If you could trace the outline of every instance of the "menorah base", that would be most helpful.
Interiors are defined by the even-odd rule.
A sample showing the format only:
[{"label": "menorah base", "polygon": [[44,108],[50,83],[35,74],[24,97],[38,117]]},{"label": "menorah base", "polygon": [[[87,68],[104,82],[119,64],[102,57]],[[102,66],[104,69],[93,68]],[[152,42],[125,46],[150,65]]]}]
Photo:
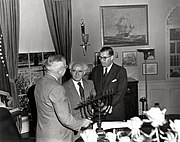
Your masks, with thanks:
[{"label": "menorah base", "polygon": [[97,128],[96,130],[97,136],[98,134],[98,138],[97,142],[110,142],[108,141],[110,140],[106,139],[106,135],[105,131],[101,128]]},{"label": "menorah base", "polygon": [[97,127],[96,132],[98,135],[99,136],[105,136],[105,132],[102,128],[98,128]]}]

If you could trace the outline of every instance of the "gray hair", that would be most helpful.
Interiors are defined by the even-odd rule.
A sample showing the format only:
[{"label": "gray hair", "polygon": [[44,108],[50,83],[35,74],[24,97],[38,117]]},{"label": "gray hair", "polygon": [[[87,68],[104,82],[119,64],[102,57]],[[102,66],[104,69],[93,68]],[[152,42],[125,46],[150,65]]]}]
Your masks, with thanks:
[{"label": "gray hair", "polygon": [[55,63],[60,62],[66,61],[64,56],[60,55],[52,55],[48,57],[49,58],[45,60],[44,64],[48,72],[49,71],[57,71],[60,67],[55,64]]},{"label": "gray hair", "polygon": [[73,66],[77,65],[77,64],[82,66],[84,72],[85,70],[85,73],[88,69],[88,68],[87,64],[86,64],[82,62],[71,62],[69,65],[69,69],[72,70]]}]

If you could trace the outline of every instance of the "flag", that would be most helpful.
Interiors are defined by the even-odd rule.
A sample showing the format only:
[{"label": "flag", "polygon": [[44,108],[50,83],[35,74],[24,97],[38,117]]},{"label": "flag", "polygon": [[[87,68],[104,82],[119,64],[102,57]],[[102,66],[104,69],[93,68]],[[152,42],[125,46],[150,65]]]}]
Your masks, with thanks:
[{"label": "flag", "polygon": [[1,101],[5,103],[7,103],[7,97],[10,96],[10,86],[9,77],[8,73],[6,60],[5,53],[4,45],[3,40],[3,36],[2,31],[0,26],[0,93]]}]

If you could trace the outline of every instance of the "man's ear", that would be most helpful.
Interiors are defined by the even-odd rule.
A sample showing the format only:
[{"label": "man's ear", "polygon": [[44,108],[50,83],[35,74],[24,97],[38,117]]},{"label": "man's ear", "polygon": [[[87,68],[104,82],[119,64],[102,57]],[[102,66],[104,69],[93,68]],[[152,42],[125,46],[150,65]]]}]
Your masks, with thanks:
[{"label": "man's ear", "polygon": [[86,71],[84,71],[83,74],[84,76],[86,73]]}]

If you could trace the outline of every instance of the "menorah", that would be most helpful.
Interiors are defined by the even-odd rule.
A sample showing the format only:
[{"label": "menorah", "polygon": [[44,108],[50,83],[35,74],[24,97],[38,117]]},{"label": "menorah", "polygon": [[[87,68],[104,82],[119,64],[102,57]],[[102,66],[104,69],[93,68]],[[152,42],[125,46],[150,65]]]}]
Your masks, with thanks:
[{"label": "menorah", "polygon": [[92,119],[93,123],[97,123],[97,127],[96,131],[99,136],[102,135],[104,135],[104,132],[101,126],[102,121],[105,120],[105,116],[109,113],[110,109],[110,106],[112,106],[112,102],[113,96],[117,93],[112,90],[109,90],[105,91],[101,92],[103,93],[99,93],[95,96],[91,96],[86,99],[86,100],[79,103],[77,108],[74,109],[80,109],[81,114],[82,118]]}]

